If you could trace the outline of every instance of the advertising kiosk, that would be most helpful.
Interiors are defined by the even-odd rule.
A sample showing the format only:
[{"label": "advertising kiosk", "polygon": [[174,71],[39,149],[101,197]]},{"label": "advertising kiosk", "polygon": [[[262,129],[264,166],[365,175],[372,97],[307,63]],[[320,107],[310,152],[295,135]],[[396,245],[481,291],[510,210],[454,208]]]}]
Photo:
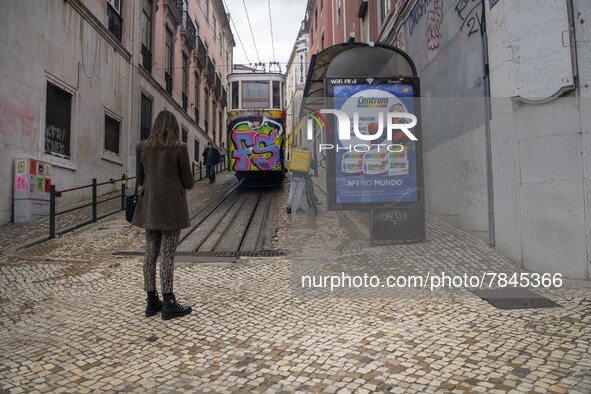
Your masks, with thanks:
[{"label": "advertising kiosk", "polygon": [[425,217],[423,175],[422,138],[420,107],[420,85],[414,64],[408,55],[400,49],[380,43],[345,43],[328,48],[312,58],[304,95],[304,108],[316,118],[321,118],[325,125],[321,138],[316,133],[315,152],[327,158],[327,202],[329,210],[365,210],[369,212],[370,244],[423,241],[425,237]]}]

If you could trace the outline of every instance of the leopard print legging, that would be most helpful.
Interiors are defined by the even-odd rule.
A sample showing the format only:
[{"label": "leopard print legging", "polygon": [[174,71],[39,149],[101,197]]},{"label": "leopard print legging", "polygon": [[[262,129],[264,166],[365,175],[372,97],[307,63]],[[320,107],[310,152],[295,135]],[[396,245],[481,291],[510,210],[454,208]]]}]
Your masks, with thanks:
[{"label": "leopard print legging", "polygon": [[173,291],[174,258],[180,235],[180,230],[167,231],[153,230],[146,230],[146,250],[143,267],[144,277],[144,285],[145,291],[156,291],[156,263],[162,244],[163,248],[163,255],[161,261],[160,270],[161,288],[162,294],[172,293]]}]

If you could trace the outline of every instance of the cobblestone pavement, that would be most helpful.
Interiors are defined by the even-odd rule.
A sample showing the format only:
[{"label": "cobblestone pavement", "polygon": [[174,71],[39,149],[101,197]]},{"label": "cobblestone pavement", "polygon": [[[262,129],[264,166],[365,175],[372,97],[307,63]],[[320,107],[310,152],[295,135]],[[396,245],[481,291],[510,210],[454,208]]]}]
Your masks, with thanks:
[{"label": "cobblestone pavement", "polygon": [[[0,389],[11,393],[28,392],[287,392],[367,393],[372,392],[476,392],[591,393],[591,285],[567,280],[562,288],[537,291],[561,305],[556,308],[499,310],[466,290],[408,297],[404,291],[379,294],[361,291],[334,295],[298,288],[298,277],[317,266],[318,271],[360,273],[359,268],[387,273],[394,267],[417,267],[434,270],[448,268],[455,272],[475,269],[516,270],[513,264],[479,239],[429,215],[426,243],[369,247],[343,215],[321,209],[317,217],[309,213],[286,215],[284,208],[288,184],[284,185],[282,197],[277,203],[279,227],[275,242],[288,255],[271,258],[241,258],[234,264],[176,262],[175,290],[180,302],[193,305],[192,315],[168,321],[144,317],[141,257],[113,256],[114,251],[135,249],[144,243],[143,231],[129,225],[117,214],[73,233],[24,250],[0,255]],[[189,194],[191,206],[195,208],[232,181],[225,173],[214,186],[202,184]]]}]

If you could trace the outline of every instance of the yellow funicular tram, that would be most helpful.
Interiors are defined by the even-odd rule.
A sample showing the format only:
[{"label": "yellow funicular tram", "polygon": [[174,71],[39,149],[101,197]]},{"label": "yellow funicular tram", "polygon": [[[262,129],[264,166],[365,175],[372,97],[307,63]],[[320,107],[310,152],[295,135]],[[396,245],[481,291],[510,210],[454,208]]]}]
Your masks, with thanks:
[{"label": "yellow funicular tram", "polygon": [[[277,63],[270,63],[268,72],[264,64],[258,63],[255,67],[235,66],[232,74],[228,75],[228,80],[230,91],[230,99],[228,115],[228,133],[227,137],[230,169],[235,171],[237,178],[251,184],[279,184],[285,176],[284,153],[286,135],[285,124],[284,95],[285,75],[283,75]],[[274,66],[278,71],[270,71]]]}]

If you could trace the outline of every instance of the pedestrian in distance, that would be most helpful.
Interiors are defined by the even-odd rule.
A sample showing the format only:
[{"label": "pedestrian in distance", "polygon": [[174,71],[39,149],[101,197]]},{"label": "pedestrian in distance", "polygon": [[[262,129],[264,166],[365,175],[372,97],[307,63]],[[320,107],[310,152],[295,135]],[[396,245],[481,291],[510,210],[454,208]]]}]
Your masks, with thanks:
[{"label": "pedestrian in distance", "polygon": [[215,167],[220,161],[220,154],[218,150],[214,148],[212,142],[208,142],[208,144],[202,155],[203,157],[203,163],[206,167],[206,175],[209,179],[209,183],[211,184],[215,182]]},{"label": "pedestrian in distance", "polygon": [[291,213],[292,209],[292,202],[294,202],[294,198],[297,205],[296,213],[305,213],[304,209],[302,208],[302,204],[303,192],[305,187],[306,181],[305,177],[306,173],[299,171],[291,171],[292,176],[291,181],[290,189],[288,199],[287,213]]},{"label": "pedestrian in distance", "polygon": [[[147,303],[145,315],[149,317],[161,312],[161,317],[165,320],[191,313],[192,308],[183,306],[177,303],[173,290],[174,260],[181,230],[190,226],[186,191],[194,185],[187,146],[179,139],[179,126],[175,116],[170,112],[162,110],[157,117],[148,138],[136,146],[136,152],[141,154],[137,183],[142,187],[132,221],[133,225],[146,229],[146,249],[143,266],[144,280],[144,288],[147,293]],[[159,299],[156,289],[156,262],[162,248],[162,255],[160,270],[161,291],[163,295],[163,302]]]},{"label": "pedestrian in distance", "polygon": [[[290,165],[291,174],[292,174],[289,194],[288,198],[287,213],[291,213],[292,209],[292,203],[296,202],[297,206],[296,213],[303,213],[305,212],[302,206],[303,193],[306,185],[306,178],[313,163],[310,153],[307,147],[302,148],[293,150]],[[304,157],[301,157],[303,153]]]},{"label": "pedestrian in distance", "polygon": [[220,152],[220,159],[222,164],[225,164],[226,162],[226,158],[228,154],[227,149],[224,142],[221,143]]}]

